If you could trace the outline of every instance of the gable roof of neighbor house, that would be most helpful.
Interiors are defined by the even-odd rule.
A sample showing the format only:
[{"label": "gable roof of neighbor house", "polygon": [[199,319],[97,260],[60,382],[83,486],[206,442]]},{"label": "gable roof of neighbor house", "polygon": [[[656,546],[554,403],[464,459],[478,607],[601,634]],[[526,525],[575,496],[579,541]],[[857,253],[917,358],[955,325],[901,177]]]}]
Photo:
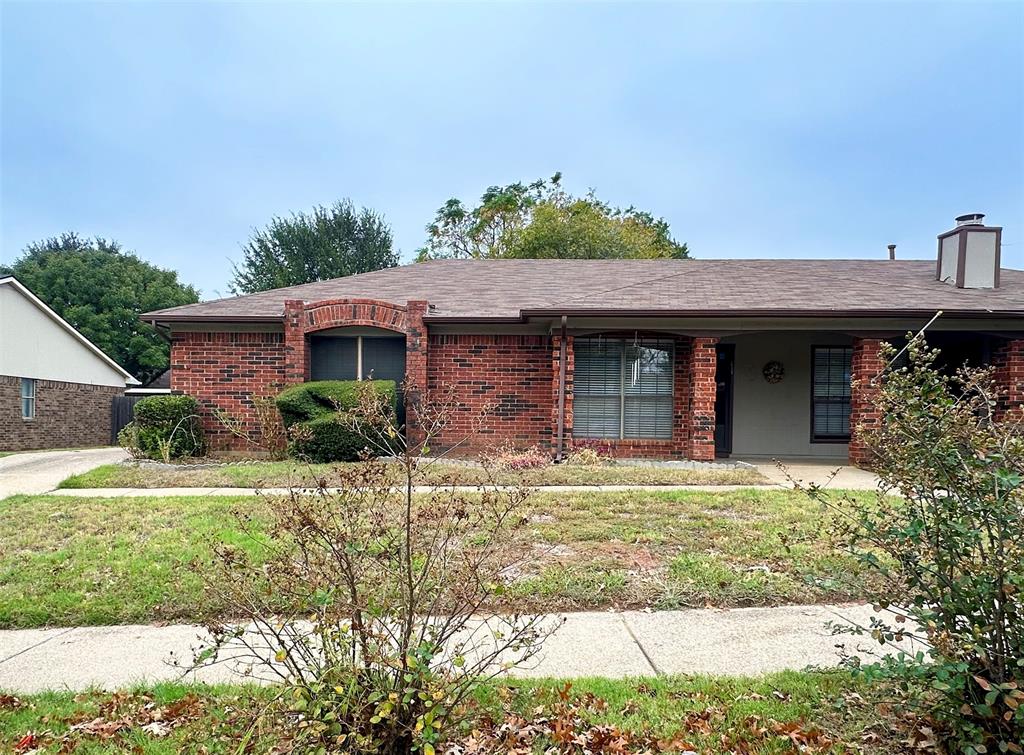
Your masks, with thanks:
[{"label": "gable roof of neighbor house", "polygon": [[65,331],[89,351],[111,368],[124,377],[127,384],[138,385],[139,381],[99,348],[85,337],[34,294],[31,290],[13,276],[0,276],[0,286],[6,286],[20,294],[39,310],[58,327]]},{"label": "gable roof of neighbor house", "polygon": [[669,315],[862,316],[925,314],[942,309],[948,314],[987,317],[1024,315],[1024,271],[1002,269],[999,289],[960,289],[935,279],[935,261],[883,260],[450,260],[419,263],[341,278],[166,309],[142,315],[155,322],[281,320],[286,299],[310,301],[349,298],[373,298],[403,304],[411,300],[427,300],[431,305],[428,321],[519,321],[530,316],[569,314]]}]

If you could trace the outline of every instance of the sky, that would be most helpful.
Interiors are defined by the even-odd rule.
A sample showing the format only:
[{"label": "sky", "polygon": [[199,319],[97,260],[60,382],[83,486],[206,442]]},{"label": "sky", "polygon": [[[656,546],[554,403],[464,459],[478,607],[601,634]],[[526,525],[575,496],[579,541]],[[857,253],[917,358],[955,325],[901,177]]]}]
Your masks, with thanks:
[{"label": "sky", "polygon": [[695,257],[884,258],[893,242],[900,258],[935,258],[935,235],[951,227],[957,214],[979,211],[1004,229],[1003,266],[1024,268],[1024,3],[926,3],[504,4],[26,3],[5,1],[0,9],[0,262],[12,262],[29,242],[68,231],[113,239],[200,288],[204,299],[227,294],[232,267],[252,230],[279,216],[346,198],[385,214],[404,260],[411,261],[437,208],[453,195],[471,203],[490,185],[533,180],[561,171],[567,189],[663,216]]}]

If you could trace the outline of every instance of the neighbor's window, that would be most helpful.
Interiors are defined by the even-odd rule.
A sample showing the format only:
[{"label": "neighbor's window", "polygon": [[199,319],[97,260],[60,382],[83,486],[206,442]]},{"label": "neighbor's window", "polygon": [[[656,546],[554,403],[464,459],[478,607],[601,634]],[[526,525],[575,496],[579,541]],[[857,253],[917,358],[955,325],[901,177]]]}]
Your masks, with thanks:
[{"label": "neighbor's window", "polygon": [[671,439],[673,408],[673,349],[671,340],[638,339],[577,338],[574,345],[573,434],[577,437],[631,439],[639,438]]},{"label": "neighbor's window", "polygon": [[21,378],[21,406],[23,419],[33,419],[35,416],[36,386],[35,379]]},{"label": "neighbor's window", "polygon": [[850,440],[851,372],[852,348],[848,347],[828,346],[830,347],[814,347],[812,351],[812,440],[844,442]]}]

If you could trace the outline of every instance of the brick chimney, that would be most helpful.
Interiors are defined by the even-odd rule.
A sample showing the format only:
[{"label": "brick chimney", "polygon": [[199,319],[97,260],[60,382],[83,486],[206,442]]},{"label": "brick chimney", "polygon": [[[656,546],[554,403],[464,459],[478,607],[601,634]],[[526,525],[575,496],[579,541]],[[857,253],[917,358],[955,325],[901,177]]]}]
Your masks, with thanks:
[{"label": "brick chimney", "polygon": [[956,225],[953,229],[939,235],[936,271],[936,278],[959,288],[995,288],[999,287],[1001,235],[1002,228],[983,225],[984,214],[970,213],[955,218]]}]

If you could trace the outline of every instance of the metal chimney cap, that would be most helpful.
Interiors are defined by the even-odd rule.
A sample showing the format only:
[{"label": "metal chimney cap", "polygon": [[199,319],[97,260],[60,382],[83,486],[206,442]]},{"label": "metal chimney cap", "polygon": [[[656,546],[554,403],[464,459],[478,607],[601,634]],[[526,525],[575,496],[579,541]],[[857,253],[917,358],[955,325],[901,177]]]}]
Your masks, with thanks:
[{"label": "metal chimney cap", "polygon": [[984,225],[983,220],[985,216],[983,213],[968,213],[955,218],[956,226],[975,225]]}]

